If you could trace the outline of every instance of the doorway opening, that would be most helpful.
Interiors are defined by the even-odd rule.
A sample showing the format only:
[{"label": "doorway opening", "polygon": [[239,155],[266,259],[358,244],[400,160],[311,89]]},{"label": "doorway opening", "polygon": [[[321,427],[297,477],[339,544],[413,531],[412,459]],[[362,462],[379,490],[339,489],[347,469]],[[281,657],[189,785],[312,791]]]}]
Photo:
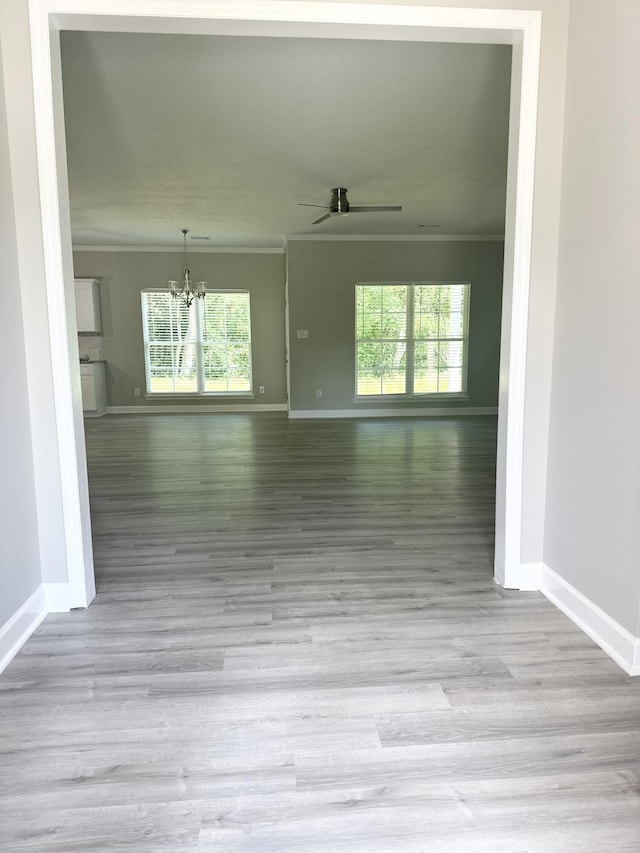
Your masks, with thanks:
[{"label": "doorway opening", "polygon": [[73,277],[64,149],[59,142],[63,137],[59,31],[65,29],[206,33],[240,35],[285,35],[394,40],[511,43],[513,50],[506,217],[498,439],[495,578],[502,586],[519,587],[523,576],[520,561],[523,436],[528,300],[540,28],[539,11],[441,9],[428,7],[346,6],[331,3],[285,4],[265,0],[258,13],[252,3],[203,4],[198,17],[188,18],[179,0],[164,5],[148,0],[129,3],[126,16],[113,15],[111,2],[86,0],[68,6],[65,0],[44,0],[34,8],[31,21],[36,122],[53,381],[56,400],[57,429],[71,606],[87,606],[95,592],[81,404],[72,375],[80,366],[69,355],[67,316]]}]

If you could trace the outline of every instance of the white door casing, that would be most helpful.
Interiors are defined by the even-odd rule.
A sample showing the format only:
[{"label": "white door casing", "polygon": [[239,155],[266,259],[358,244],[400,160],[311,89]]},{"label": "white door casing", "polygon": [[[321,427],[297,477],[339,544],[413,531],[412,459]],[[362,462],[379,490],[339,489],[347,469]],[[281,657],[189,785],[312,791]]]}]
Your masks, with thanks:
[{"label": "white door casing", "polygon": [[503,586],[517,588],[528,585],[521,566],[522,493],[526,356],[541,17],[540,11],[458,8],[265,0],[258,4],[244,0],[199,0],[193,3],[182,0],[29,0],[40,198],[51,351],[51,365],[56,406],[58,463],[60,470],[71,606],[88,606],[95,593],[84,437],[80,397],[72,393],[80,366],[69,356],[69,335],[75,332],[72,312],[73,269],[66,173],[59,38],[59,29],[281,35],[393,39],[397,40],[502,43],[513,45],[511,109],[509,140],[498,435],[495,580]]}]

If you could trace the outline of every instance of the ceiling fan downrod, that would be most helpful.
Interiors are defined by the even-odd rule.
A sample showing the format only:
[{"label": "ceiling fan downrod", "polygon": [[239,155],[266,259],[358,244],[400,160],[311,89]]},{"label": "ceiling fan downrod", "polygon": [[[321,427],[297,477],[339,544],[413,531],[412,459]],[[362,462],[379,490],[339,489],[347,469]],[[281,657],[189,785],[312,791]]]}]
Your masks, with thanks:
[{"label": "ceiling fan downrod", "polygon": [[331,199],[329,207],[331,214],[349,214],[350,205],[347,196],[347,189],[342,187],[338,187],[331,190]]}]

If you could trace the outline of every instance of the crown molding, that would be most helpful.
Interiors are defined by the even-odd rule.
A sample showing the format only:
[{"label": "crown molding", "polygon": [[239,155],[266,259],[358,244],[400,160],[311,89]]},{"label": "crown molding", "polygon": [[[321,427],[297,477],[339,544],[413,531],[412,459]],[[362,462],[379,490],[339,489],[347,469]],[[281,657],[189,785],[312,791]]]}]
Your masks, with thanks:
[{"label": "crown molding", "polygon": [[[504,235],[433,234],[413,235],[382,234],[378,235],[364,234],[334,235],[322,234],[293,234],[286,237],[284,242],[313,242],[504,242]],[[96,253],[102,252],[125,253],[183,253],[185,248],[176,246],[132,245],[73,245],[73,252]],[[188,246],[188,254],[285,254],[285,247]]]},{"label": "crown molding", "polygon": [[[184,254],[184,247],[170,246],[172,247],[163,246],[125,245],[121,246],[113,245],[73,245],[73,253],[90,252],[145,253],[175,253]],[[284,248],[280,247],[234,247],[210,246],[206,247],[196,246],[188,246],[188,254],[215,254],[219,253],[246,254],[284,254]]]},{"label": "crown molding", "polygon": [[373,235],[369,234],[329,235],[325,234],[319,235],[301,235],[296,234],[287,236],[286,240],[293,242],[303,241],[322,242],[326,241],[335,242],[465,242],[504,242],[504,235],[429,234],[421,235]]}]

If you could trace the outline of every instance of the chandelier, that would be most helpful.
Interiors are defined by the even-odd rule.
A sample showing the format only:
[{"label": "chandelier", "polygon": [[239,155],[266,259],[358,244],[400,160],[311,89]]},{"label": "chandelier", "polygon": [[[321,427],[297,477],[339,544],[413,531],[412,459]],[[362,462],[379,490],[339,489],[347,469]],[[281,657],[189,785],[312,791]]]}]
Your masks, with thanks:
[{"label": "chandelier", "polygon": [[188,229],[181,229],[184,241],[184,269],[182,281],[177,281],[169,280],[168,284],[173,297],[182,299],[185,305],[189,308],[196,298],[203,299],[205,295],[205,291],[207,283],[204,281],[192,282],[187,257],[187,237]]}]

